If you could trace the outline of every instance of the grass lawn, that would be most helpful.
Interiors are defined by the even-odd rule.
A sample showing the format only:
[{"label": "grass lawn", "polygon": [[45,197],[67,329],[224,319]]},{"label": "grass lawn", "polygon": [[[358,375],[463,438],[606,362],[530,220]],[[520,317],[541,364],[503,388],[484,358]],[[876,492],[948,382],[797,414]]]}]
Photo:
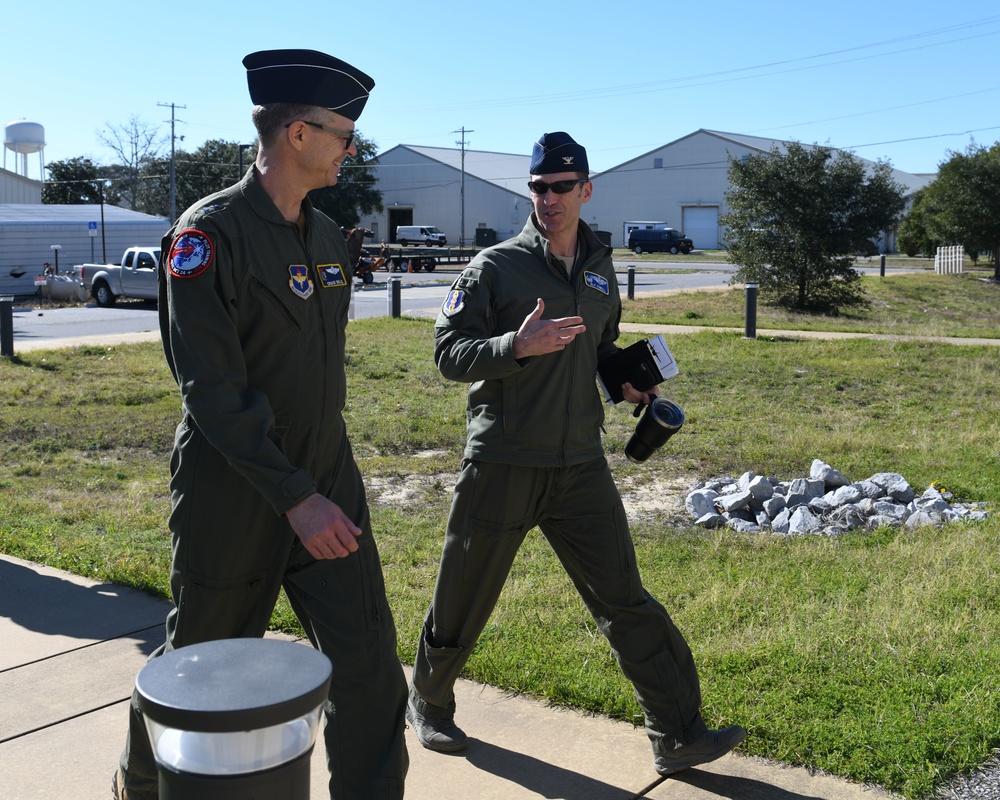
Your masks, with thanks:
[{"label": "grass lawn", "polygon": [[[900,472],[920,491],[932,482],[969,501],[1000,503],[1000,351],[991,346],[874,340],[745,339],[735,332],[707,332],[670,337],[681,372],[662,388],[688,415],[683,429],[646,464],[632,465],[621,453],[635,422],[628,409],[609,409],[605,449],[627,500],[662,498],[661,508],[634,502],[631,524],[647,589],[662,601],[690,642],[700,671],[706,719],[712,726],[740,722],[750,733],[740,750],[880,785],[910,798],[925,798],[948,777],[983,763],[1000,742],[1000,522],[822,537],[789,538],[695,530],[677,505],[685,490],[705,477],[749,471],[784,478],[803,476],[819,457],[855,480],[882,471]],[[0,361],[0,551],[79,574],[166,594],[169,565],[167,463],[180,403],[157,344],[34,352]],[[433,367],[430,321],[383,318],[350,322],[348,424],[368,488],[403,660],[411,663],[418,631],[432,591],[451,491],[464,443],[464,386],[442,380]],[[533,531],[525,543],[494,615],[466,670],[469,678],[640,724],[639,706],[543,537]],[[871,312],[849,323],[893,334],[923,328],[947,336],[999,335],[998,287],[974,279],[923,275],[877,280]],[[742,328],[742,309],[725,305],[724,291],[629,302],[626,321],[693,322]],[[844,318],[768,321],[761,309],[759,328],[843,324]],[[275,612],[274,626],[295,631],[295,619],[284,602]]]},{"label": "grass lawn", "polygon": [[[766,305],[761,297],[757,310],[757,329],[832,331],[933,336],[945,336],[994,338],[1000,335],[1000,321],[997,310],[1000,299],[1000,284],[984,279],[992,275],[992,270],[964,273],[960,275],[910,274],[890,274],[885,277],[866,276],[862,278],[869,305],[833,316],[821,316],[795,313]],[[710,326],[744,329],[746,305],[745,289],[741,286],[726,291],[706,291],[656,296],[639,295],[634,301],[627,301],[623,319],[628,322]]]}]

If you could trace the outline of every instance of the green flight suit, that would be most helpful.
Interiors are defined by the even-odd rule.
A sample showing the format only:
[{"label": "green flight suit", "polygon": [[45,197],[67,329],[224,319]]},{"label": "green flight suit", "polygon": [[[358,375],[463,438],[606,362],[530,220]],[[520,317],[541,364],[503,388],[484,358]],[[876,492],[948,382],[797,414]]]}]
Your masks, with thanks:
[{"label": "green flight suit", "polygon": [[[605,459],[601,438],[604,410],[595,379],[598,359],[617,350],[621,304],[609,248],[602,245],[585,223],[579,224],[578,255],[570,277],[531,217],[518,237],[481,252],[455,282],[435,325],[435,358],[440,371],[447,378],[470,383],[467,408],[467,447],[451,508],[434,595],[418,643],[409,697],[421,714],[432,719],[450,719],[455,709],[453,686],[491,614],[522,540],[536,524],[550,543],[635,689],[655,755],[697,740],[707,729],[701,716],[699,680],[690,649],[663,607],[643,589],[623,504]],[[513,357],[513,337],[540,297],[545,301],[544,318],[581,316],[587,329],[562,351],[519,360]]]},{"label": "green flight suit", "polygon": [[[353,458],[342,415],[345,399],[344,347],[352,278],[346,245],[338,226],[304,202],[304,229],[283,219],[251,168],[240,183],[202,201],[184,213],[163,240],[159,293],[160,325],[166,359],[180,388],[183,405],[171,462],[172,595],[176,606],[167,616],[165,645],[156,653],[212,639],[263,636],[282,586],[313,644],[331,659],[333,670],[324,734],[330,771],[330,796],[336,800],[397,800],[402,797],[407,758],[404,737],[405,678],[396,654],[396,632],[388,603],[361,476]],[[317,561],[307,552],[283,515],[287,510],[316,491],[335,502],[363,532],[358,551],[344,558]],[[122,766],[131,798],[155,797],[156,770],[138,711],[133,708]]]}]

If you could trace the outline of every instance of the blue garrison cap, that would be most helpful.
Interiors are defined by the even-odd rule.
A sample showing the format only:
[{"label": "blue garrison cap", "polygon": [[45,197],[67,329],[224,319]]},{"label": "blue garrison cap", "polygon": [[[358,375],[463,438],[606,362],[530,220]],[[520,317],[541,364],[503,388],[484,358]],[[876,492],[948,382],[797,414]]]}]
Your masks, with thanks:
[{"label": "blue garrison cap", "polygon": [[343,61],[318,51],[301,49],[284,49],[254,52],[243,58],[251,99],[256,106],[274,103],[293,103],[319,106],[356,121],[362,112],[374,83],[371,77]]},{"label": "blue garrison cap", "polygon": [[530,175],[539,175],[566,172],[581,172],[589,175],[589,168],[586,150],[565,132],[544,133],[534,145],[529,170]]}]

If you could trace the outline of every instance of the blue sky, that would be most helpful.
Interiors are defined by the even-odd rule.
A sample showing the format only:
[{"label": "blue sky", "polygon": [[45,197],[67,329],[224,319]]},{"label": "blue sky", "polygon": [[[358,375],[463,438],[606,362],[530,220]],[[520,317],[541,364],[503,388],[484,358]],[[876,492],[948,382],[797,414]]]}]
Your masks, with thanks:
[{"label": "blue sky", "polygon": [[[761,2],[549,2],[510,0],[486,4],[449,0],[420,4],[398,0],[346,3],[328,1],[215,3],[180,0],[168,4],[110,0],[87,3],[37,0],[9,5],[2,14],[0,124],[24,119],[44,125],[46,163],[82,155],[107,164],[114,158],[96,134],[109,124],[123,126],[134,116],[170,135],[170,103],[176,104],[178,146],[191,150],[210,138],[251,143],[254,136],[242,57],[258,49],[302,47],[330,52],[371,74],[377,85],[357,127],[383,151],[399,144],[453,147],[463,138],[470,149],[527,154],[541,132],[565,129],[588,148],[592,170],[603,170],[702,128],[835,146],[913,173],[933,172],[950,151],[963,151],[972,140],[988,146],[1000,139],[1000,5],[986,0],[842,0],[837,4],[779,0]],[[38,156],[28,156],[28,175],[38,178]],[[5,150],[7,170],[17,169],[13,153]]]}]

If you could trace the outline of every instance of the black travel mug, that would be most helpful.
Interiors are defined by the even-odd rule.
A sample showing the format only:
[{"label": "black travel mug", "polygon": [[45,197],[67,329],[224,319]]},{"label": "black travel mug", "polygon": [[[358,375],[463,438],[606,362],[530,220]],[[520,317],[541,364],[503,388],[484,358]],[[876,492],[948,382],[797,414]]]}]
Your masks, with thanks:
[{"label": "black travel mug", "polygon": [[683,410],[670,400],[658,397],[646,407],[625,449],[625,453],[630,462],[641,463],[648,459],[654,451],[663,446],[683,425],[685,418]]}]

